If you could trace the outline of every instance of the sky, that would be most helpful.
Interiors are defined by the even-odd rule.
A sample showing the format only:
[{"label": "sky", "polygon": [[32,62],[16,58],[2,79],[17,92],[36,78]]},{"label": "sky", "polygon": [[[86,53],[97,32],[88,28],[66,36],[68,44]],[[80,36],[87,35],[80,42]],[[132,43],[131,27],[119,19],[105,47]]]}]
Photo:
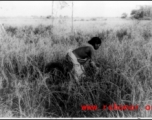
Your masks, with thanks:
[{"label": "sky", "polygon": [[[121,13],[126,13],[129,15],[132,10],[137,8],[141,5],[152,5],[152,1],[73,1],[74,9],[74,17],[119,17],[123,14]],[[0,1],[0,16],[11,16],[9,17],[16,16],[44,16],[51,15],[52,13],[52,1]],[[60,6],[59,1],[54,1],[54,15],[58,16],[61,15],[71,16],[72,1],[67,1],[66,2],[68,6],[65,7],[61,9],[61,4]]]}]

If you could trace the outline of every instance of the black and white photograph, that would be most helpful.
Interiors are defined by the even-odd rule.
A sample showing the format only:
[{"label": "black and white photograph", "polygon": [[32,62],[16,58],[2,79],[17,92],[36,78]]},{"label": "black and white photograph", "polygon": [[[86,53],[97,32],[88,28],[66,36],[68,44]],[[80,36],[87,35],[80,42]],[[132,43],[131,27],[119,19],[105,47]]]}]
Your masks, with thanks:
[{"label": "black and white photograph", "polygon": [[87,118],[148,118],[152,117],[152,1],[0,1],[0,118]]}]

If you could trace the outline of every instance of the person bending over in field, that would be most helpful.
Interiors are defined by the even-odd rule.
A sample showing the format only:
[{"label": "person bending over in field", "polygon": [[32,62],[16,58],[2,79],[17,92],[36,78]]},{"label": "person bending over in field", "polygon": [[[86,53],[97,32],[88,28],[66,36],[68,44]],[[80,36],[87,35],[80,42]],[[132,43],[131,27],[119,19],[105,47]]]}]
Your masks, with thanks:
[{"label": "person bending over in field", "polygon": [[93,37],[92,39],[87,42],[88,43],[84,45],[73,50],[71,49],[68,50],[66,57],[68,60],[69,61],[73,64],[72,70],[71,71],[74,78],[79,85],[79,80],[83,77],[85,77],[85,71],[83,66],[86,62],[90,62],[91,66],[96,70],[96,73],[99,69],[96,65],[95,50],[98,50],[102,42],[100,38],[98,37]]}]

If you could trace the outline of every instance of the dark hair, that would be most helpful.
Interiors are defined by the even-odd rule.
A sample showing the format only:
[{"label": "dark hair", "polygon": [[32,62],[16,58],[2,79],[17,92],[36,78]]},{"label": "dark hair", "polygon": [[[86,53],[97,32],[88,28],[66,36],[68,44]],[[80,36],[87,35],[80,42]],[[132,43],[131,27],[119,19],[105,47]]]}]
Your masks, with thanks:
[{"label": "dark hair", "polygon": [[101,39],[98,37],[92,37],[94,38],[90,38],[92,39],[88,41],[88,43],[94,46],[96,44],[101,44]]}]

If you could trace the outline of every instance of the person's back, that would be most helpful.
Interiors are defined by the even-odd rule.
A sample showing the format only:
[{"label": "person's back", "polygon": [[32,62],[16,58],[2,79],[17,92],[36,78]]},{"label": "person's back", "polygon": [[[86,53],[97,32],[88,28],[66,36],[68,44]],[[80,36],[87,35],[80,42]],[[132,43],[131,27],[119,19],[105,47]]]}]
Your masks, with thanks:
[{"label": "person's back", "polygon": [[92,47],[88,46],[84,46],[80,47],[72,51],[75,55],[76,56],[79,63],[81,64],[85,64],[85,62],[87,62],[90,58],[91,60],[91,51],[94,49]]}]

